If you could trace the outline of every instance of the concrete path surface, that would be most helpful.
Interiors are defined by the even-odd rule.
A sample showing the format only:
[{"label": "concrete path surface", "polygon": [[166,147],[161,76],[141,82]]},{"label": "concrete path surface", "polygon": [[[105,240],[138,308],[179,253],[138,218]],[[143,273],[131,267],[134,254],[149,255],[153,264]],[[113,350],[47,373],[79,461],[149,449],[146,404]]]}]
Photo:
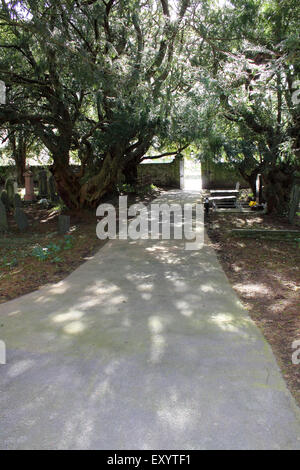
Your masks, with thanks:
[{"label": "concrete path surface", "polygon": [[[184,251],[184,241],[123,241],[115,240],[107,243],[96,255],[61,282],[0,306],[0,337],[7,345],[7,365],[0,365],[0,449],[7,449],[234,449],[300,449],[300,423],[299,410],[288,392],[270,348],[237,299],[209,244],[199,251]],[[165,201],[196,200],[198,196],[180,192],[172,192],[163,197]]]}]

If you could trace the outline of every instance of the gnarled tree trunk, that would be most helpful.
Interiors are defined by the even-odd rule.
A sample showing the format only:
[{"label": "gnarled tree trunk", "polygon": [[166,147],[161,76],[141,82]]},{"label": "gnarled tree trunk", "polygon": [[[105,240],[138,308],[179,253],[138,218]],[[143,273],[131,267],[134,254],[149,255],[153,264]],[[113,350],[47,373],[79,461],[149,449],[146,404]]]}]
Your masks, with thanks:
[{"label": "gnarled tree trunk", "polygon": [[138,177],[138,173],[137,169],[138,163],[134,160],[133,160],[126,165],[123,171],[123,174],[125,179],[125,183],[128,184],[135,186],[137,182]]},{"label": "gnarled tree trunk", "polygon": [[56,182],[58,194],[70,210],[79,211],[84,208],[96,208],[105,195],[114,191],[120,175],[122,158],[122,152],[108,152],[103,160],[101,168],[96,174],[92,174],[89,178],[82,177],[82,172],[77,172],[68,164],[68,158],[54,158],[55,162],[51,170]]},{"label": "gnarled tree trunk", "polygon": [[263,173],[264,189],[264,197],[267,203],[267,209],[269,214],[276,212],[279,215],[287,215],[289,210],[290,198],[293,181],[293,172],[290,168],[281,166],[282,167],[273,167],[268,169]]},{"label": "gnarled tree trunk", "polygon": [[112,151],[107,153],[103,161],[100,172],[90,178],[81,186],[80,193],[80,207],[96,208],[102,199],[106,194],[114,192],[120,176],[122,156],[122,152],[116,152]]},{"label": "gnarled tree trunk", "polygon": [[240,173],[243,178],[243,179],[247,181],[252,191],[254,198],[256,199],[258,195],[256,193],[256,183],[258,174],[262,173],[261,172],[261,168],[257,168],[252,171],[250,172],[252,173],[248,173],[245,171],[240,167],[239,170]]},{"label": "gnarled tree trunk", "polygon": [[72,210],[76,210],[80,209],[80,188],[81,190],[79,175],[75,173],[68,163],[68,158],[61,159],[55,155],[53,155],[54,160],[54,164],[51,170],[56,182],[57,187],[57,191],[59,195],[67,207]]}]

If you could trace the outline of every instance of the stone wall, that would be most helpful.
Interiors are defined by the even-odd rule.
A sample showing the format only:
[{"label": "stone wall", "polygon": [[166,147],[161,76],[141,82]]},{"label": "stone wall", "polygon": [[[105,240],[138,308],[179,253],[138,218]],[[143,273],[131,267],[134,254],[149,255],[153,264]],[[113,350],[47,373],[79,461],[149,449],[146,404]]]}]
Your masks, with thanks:
[{"label": "stone wall", "polygon": [[[10,165],[12,166],[0,166],[0,185],[1,189],[4,186],[5,182],[8,177],[16,178],[17,175],[15,167],[15,166]],[[38,183],[38,179],[39,171],[43,169],[47,171],[48,176],[52,175],[51,174],[49,167],[45,165],[37,166],[38,165],[34,165],[29,167],[33,174],[34,180],[34,184],[37,185]],[[74,171],[79,166],[73,165]]]},{"label": "stone wall", "polygon": [[[150,163],[140,164],[138,168],[138,178],[141,184],[154,184],[160,186],[180,188],[180,157],[176,157],[171,163]],[[16,171],[14,166],[0,166],[0,187],[4,186],[5,182],[8,177],[16,178]],[[29,166],[34,176],[34,182],[36,186],[38,183],[38,174],[41,169],[45,169],[50,177],[50,170],[45,166]],[[76,166],[74,166],[74,170],[76,170]]]},{"label": "stone wall", "polygon": [[138,178],[140,183],[145,185],[149,184],[153,184],[159,186],[165,187],[180,188],[180,164],[182,157],[177,157],[170,163],[143,163],[138,166]]},{"label": "stone wall", "polygon": [[[145,185],[152,184],[163,187],[180,188],[180,163],[183,158],[177,155],[171,163],[143,163],[138,166],[138,176],[140,183]],[[202,169],[202,181],[203,189],[231,189],[235,188],[237,182],[240,182],[241,188],[249,188],[248,184],[241,176],[238,171],[235,171],[232,167],[225,163],[216,163],[204,161],[201,163]],[[16,175],[15,166],[0,166],[0,186],[1,188],[4,184],[8,176],[15,177]],[[50,175],[50,170],[45,166],[31,166],[30,169],[34,175],[34,181],[36,185],[38,181],[38,172],[44,167]],[[76,170],[76,164],[73,169]]]},{"label": "stone wall", "polygon": [[244,180],[238,171],[233,168],[228,164],[223,162],[219,162],[203,161],[201,165],[202,169],[202,185],[203,189],[231,189],[235,188],[237,182],[239,182],[241,188],[249,188],[249,184]]}]

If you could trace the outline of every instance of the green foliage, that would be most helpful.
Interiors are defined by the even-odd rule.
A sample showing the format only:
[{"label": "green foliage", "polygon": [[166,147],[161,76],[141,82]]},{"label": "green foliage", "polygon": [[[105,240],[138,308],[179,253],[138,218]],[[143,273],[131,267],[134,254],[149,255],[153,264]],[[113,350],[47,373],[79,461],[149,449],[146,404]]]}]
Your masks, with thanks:
[{"label": "green foliage", "polygon": [[17,249],[19,250],[9,248],[9,249],[4,250],[5,254],[2,257],[0,263],[0,267],[4,269],[5,268],[9,268],[11,269],[17,266],[22,265],[24,264],[25,260],[29,255],[28,251],[25,249]]},{"label": "green foliage", "polygon": [[130,184],[124,183],[117,187],[119,193],[136,193],[136,187]]},{"label": "green foliage", "polygon": [[62,213],[66,210],[68,209],[64,202],[61,199],[56,205],[51,208],[51,211],[55,210],[56,211]]},{"label": "green foliage", "polygon": [[[112,188],[118,179],[118,172],[130,161],[137,165],[154,142],[159,146],[169,143],[186,142],[194,133],[195,125],[188,125],[187,118],[191,116],[190,123],[197,123],[196,112],[188,113],[188,105],[181,102],[182,90],[189,78],[185,71],[182,42],[188,24],[189,4],[186,0],[178,0],[174,14],[177,10],[177,18],[168,18],[168,14],[163,12],[164,2],[157,0],[142,3],[138,1],[80,2],[73,0],[58,2],[54,0],[45,1],[25,1],[16,8],[14,2],[2,2],[0,44],[2,55],[0,67],[0,77],[7,85],[7,105],[0,108],[0,124],[18,126],[32,134],[47,147],[52,156],[56,172],[62,173],[66,189],[62,192],[66,205],[76,208],[80,205],[90,205]],[[82,171],[75,176],[69,170],[69,158],[71,154],[82,166]],[[55,175],[57,182],[61,180],[61,175]]]},{"label": "green foliage", "polygon": [[39,245],[35,246],[32,251],[31,255],[36,258],[40,261],[49,261],[52,263],[59,263],[63,261],[63,257],[58,255],[63,251],[72,249],[74,240],[71,235],[66,235],[63,240],[56,243],[52,242],[47,245],[48,246],[43,247]]},{"label": "green foliage", "polygon": [[17,266],[18,264],[18,259],[15,257],[12,258],[7,256],[3,256],[1,262],[0,267],[3,268],[8,268],[6,267],[12,268]]},{"label": "green foliage", "polygon": [[158,189],[155,185],[151,184],[147,185],[139,186],[137,188],[137,194],[141,197],[143,197],[154,192],[158,190]]},{"label": "green foliage", "polygon": [[158,189],[154,184],[142,185],[133,185],[125,183],[117,187],[119,193],[136,194],[141,197],[154,192],[158,190]]},{"label": "green foliage", "polygon": [[[16,2],[2,2],[0,42],[1,53],[0,76],[7,84],[8,105],[0,107],[0,120],[4,133],[9,129],[18,133],[26,132],[47,147],[53,158],[57,182],[63,181],[64,202],[69,207],[92,206],[116,185],[122,170],[125,174],[126,165],[137,165],[151,148],[159,153],[193,144],[201,158],[227,162],[252,177],[256,170],[267,171],[280,168],[291,174],[299,165],[300,132],[299,107],[292,102],[293,82],[300,79],[299,38],[298,27],[300,8],[295,0],[232,0],[221,5],[209,0],[176,0],[168,3],[174,14],[168,19],[167,0],[91,2],[37,0],[21,2],[16,9]],[[81,165],[81,171],[74,175],[69,166],[70,155]],[[132,187],[122,187],[123,191],[132,192]]]}]

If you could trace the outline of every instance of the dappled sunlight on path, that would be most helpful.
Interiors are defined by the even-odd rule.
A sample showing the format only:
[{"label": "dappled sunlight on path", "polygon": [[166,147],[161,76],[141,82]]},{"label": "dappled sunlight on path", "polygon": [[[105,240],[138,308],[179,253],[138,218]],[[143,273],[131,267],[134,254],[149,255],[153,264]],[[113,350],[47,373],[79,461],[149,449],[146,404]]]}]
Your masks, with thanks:
[{"label": "dappled sunlight on path", "polygon": [[[300,426],[296,410],[281,378],[271,351],[233,293],[211,247],[207,245],[200,251],[184,251],[184,240],[156,241],[152,240],[124,241],[109,241],[90,261],[81,266],[64,281],[0,306],[1,336],[6,342],[8,350],[8,364],[0,370],[0,397],[1,413],[0,448],[86,448],[119,449],[276,448],[299,447]],[[195,200],[200,196],[173,191],[161,197],[167,201]]]}]

